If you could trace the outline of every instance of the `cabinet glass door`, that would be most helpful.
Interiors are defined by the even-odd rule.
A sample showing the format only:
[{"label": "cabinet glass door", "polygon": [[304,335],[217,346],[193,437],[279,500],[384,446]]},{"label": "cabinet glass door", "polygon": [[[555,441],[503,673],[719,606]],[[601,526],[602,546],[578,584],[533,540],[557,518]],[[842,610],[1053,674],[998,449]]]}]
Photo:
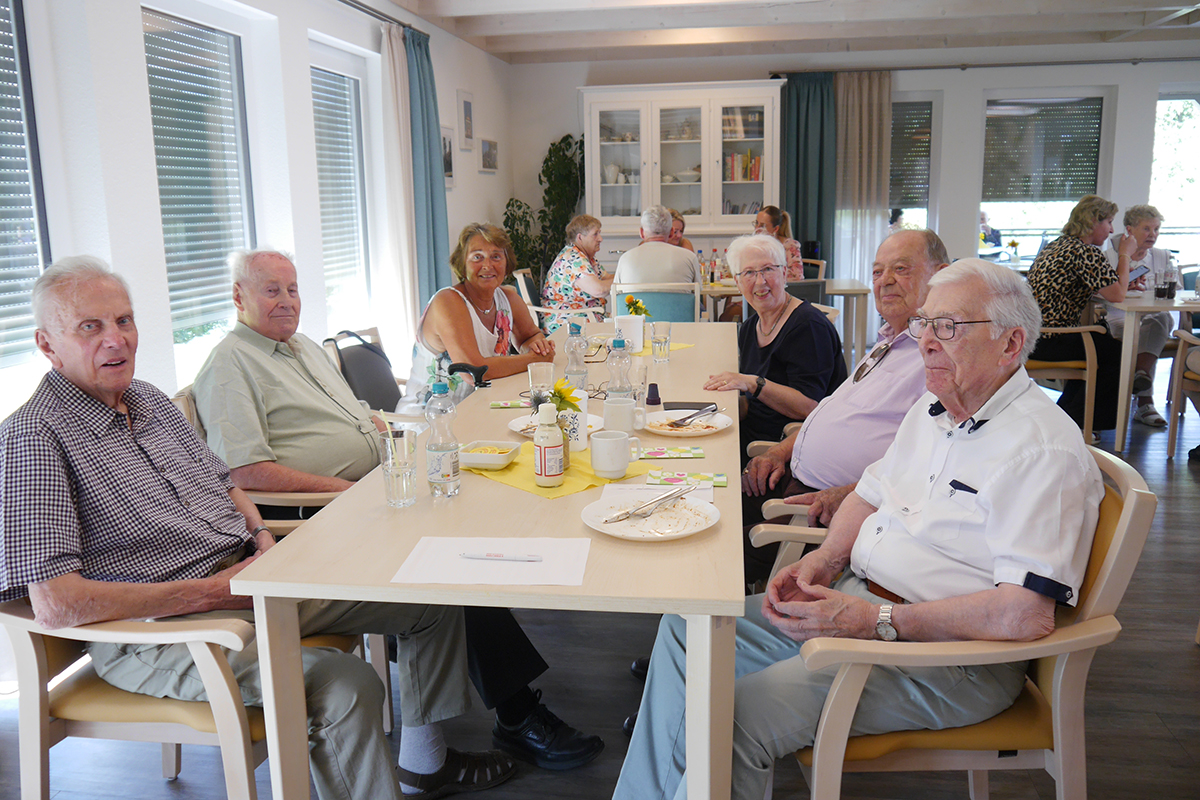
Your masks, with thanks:
[{"label": "cabinet glass door", "polygon": [[703,160],[703,120],[700,106],[676,108],[660,108],[658,123],[659,151],[659,195],[661,204],[689,217],[700,216],[709,211],[704,208],[701,175]]},{"label": "cabinet glass door", "polygon": [[599,131],[599,175],[588,176],[600,187],[600,217],[640,217],[642,211],[640,182],[642,162],[641,113],[640,109],[618,109],[598,111]]},{"label": "cabinet glass door", "polygon": [[722,106],[721,158],[722,170],[721,215],[756,215],[764,203],[764,178],[763,173],[765,140],[764,136],[765,110],[763,105]]}]

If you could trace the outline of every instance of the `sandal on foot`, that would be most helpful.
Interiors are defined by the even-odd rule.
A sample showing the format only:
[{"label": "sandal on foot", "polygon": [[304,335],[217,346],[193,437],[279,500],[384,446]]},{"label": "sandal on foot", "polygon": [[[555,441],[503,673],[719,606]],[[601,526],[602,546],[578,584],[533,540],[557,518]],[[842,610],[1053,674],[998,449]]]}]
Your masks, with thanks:
[{"label": "sandal on foot", "polygon": [[445,764],[436,772],[431,774],[413,773],[401,767],[396,770],[401,783],[421,790],[414,794],[404,794],[405,799],[431,800],[452,794],[478,791],[490,788],[504,782],[516,772],[516,762],[503,753],[493,750],[480,753],[460,752],[448,747]]},{"label": "sandal on foot", "polygon": [[1138,406],[1132,417],[1134,421],[1151,427],[1158,428],[1166,427],[1168,423],[1156,409],[1152,403],[1147,403]]}]

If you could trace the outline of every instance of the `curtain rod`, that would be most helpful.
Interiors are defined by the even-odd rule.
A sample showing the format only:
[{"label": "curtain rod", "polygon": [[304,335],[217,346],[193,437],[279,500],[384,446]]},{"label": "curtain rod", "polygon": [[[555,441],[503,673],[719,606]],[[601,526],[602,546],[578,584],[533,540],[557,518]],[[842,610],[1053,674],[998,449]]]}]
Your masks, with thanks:
[{"label": "curtain rod", "polygon": [[338,2],[361,12],[378,20],[395,24],[411,29],[419,33],[425,33],[412,25],[382,12],[358,0],[336,0]]},{"label": "curtain rod", "polygon": [[790,72],[841,72],[892,71],[959,70],[994,68],[1071,66],[1129,64],[1135,66],[1141,63],[1186,62],[1200,61],[1200,56],[1181,56],[1180,57],[1122,58],[1099,60],[1065,61],[1059,62],[1022,62],[1000,63],[932,65],[915,66],[867,67],[847,69],[772,70],[770,74],[781,76]]}]

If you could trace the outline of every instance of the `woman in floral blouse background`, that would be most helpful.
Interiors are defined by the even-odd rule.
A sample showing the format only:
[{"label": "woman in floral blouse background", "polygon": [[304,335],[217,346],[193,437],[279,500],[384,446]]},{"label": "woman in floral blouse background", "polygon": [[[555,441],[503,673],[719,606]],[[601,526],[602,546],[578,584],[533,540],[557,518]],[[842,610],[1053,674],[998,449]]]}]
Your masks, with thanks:
[{"label": "woman in floral blouse background", "polygon": [[[546,276],[542,292],[542,305],[547,308],[569,310],[597,308],[596,320],[602,319],[605,302],[614,278],[613,273],[606,273],[596,260],[602,240],[600,220],[583,213],[573,218],[566,227],[566,238],[568,243],[556,258]],[[543,323],[547,336],[571,318],[566,314],[550,314]]]}]

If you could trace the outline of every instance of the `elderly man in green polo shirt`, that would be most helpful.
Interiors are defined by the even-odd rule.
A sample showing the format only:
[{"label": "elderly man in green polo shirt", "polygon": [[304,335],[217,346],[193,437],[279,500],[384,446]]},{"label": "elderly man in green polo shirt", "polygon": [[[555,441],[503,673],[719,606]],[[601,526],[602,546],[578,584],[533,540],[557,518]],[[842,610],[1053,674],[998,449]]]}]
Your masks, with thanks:
[{"label": "elderly man in green polo shirt", "polygon": [[[214,349],[196,377],[193,388],[197,410],[212,450],[229,465],[232,480],[238,488],[262,491],[317,492],[345,490],[379,463],[376,426],[319,344],[297,332],[301,309],[296,271],[289,256],[276,250],[236,251],[229,256],[237,321],[233,330]],[[497,711],[492,743],[508,753],[548,769],[569,769],[589,762],[604,749],[602,739],[581,733],[552,714],[528,685],[548,667],[508,609],[467,608],[465,613],[469,674],[486,706]]]}]

